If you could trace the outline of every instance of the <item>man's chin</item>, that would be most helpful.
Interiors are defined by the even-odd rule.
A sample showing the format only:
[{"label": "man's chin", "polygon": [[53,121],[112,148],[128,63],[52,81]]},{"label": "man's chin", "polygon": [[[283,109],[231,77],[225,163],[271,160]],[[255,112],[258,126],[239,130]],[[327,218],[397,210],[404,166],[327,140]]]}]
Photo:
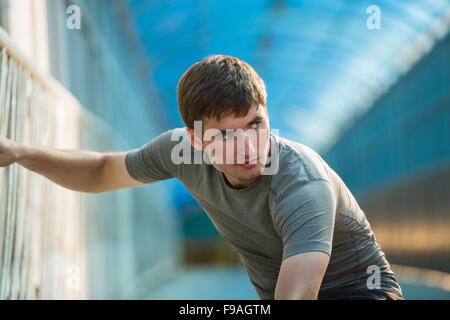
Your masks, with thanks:
[{"label": "man's chin", "polygon": [[256,163],[258,164],[246,165],[241,165],[237,164],[233,165],[234,169],[239,175],[240,176],[245,179],[250,179],[258,177],[261,173],[261,167],[260,163]]},{"label": "man's chin", "polygon": [[258,163],[245,165],[235,164],[219,165],[214,165],[216,169],[224,173],[228,173],[230,175],[235,177],[239,177],[239,180],[248,180],[253,179],[261,175],[262,170],[262,166],[260,162],[256,162]]}]

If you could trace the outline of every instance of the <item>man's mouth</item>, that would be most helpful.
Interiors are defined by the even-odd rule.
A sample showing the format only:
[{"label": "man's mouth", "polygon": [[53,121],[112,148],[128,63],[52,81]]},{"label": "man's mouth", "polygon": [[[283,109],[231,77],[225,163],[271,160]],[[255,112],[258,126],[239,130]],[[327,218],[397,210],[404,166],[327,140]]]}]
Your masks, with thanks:
[{"label": "man's mouth", "polygon": [[239,166],[246,168],[250,168],[256,165],[257,165],[258,158],[257,158],[253,160],[244,160],[246,161],[242,164],[236,164]]}]

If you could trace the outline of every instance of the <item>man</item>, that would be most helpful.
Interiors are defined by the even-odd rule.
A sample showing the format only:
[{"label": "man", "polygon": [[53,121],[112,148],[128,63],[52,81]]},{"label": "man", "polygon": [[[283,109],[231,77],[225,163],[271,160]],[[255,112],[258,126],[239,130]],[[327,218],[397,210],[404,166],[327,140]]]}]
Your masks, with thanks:
[{"label": "man", "polygon": [[342,180],[314,150],[300,143],[288,140],[270,132],[265,84],[249,64],[231,56],[215,55],[207,58],[191,66],[181,78],[178,87],[178,102],[180,115],[187,128],[177,128],[165,132],[140,148],[126,152],[102,154],[88,151],[64,151],[25,145],[7,140],[0,140],[0,165],[4,166],[14,162],[43,175],[62,186],[78,191],[98,193],[143,185],[175,177],[180,180],[206,212],[219,232],[238,253],[258,294],[261,299],[403,299],[401,290],[361,208]]}]

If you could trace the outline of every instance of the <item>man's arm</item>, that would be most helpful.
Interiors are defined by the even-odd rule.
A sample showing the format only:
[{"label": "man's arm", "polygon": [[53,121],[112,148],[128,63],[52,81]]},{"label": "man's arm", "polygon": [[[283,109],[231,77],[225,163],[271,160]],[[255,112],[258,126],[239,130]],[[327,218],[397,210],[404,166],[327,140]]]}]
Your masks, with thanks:
[{"label": "man's arm", "polygon": [[282,260],[275,295],[275,299],[316,299],[331,256],[335,221],[335,216],[337,201],[330,181],[318,179],[304,183],[299,179],[292,179],[282,190],[275,215],[274,220],[281,237],[283,244]]},{"label": "man's arm", "polygon": [[275,291],[275,300],[295,300],[299,299],[304,300],[315,300],[317,299],[322,280],[328,265],[330,256],[327,253],[318,251],[306,252],[293,255],[283,260],[280,269]]},{"label": "man's arm", "polygon": [[5,167],[17,163],[22,166],[45,177],[59,185],[74,191],[90,193],[98,193],[136,186],[144,185],[144,183],[135,180],[129,175],[124,163],[124,159],[126,152],[120,153],[101,153],[93,151],[56,149],[45,147],[29,145],[24,144],[0,137],[0,167]]},{"label": "man's arm", "polygon": [[141,186],[150,184],[152,183],[144,183],[134,179],[135,178],[131,177],[126,167],[125,161],[125,157],[129,151],[117,153],[104,153],[103,156],[104,160],[104,164],[100,175],[97,193],[107,192],[120,189]]}]

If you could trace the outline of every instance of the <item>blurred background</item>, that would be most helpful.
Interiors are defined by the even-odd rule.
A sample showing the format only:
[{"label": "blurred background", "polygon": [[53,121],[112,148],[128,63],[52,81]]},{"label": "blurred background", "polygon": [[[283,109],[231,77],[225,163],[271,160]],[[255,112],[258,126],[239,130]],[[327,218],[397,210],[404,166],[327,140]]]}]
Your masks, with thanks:
[{"label": "blurred background", "polygon": [[[359,202],[408,299],[450,299],[450,23],[450,0],[381,1],[302,0],[250,0],[246,1],[176,0],[0,0],[0,135],[21,142],[64,149],[80,149],[100,151],[121,151],[139,148],[165,130],[183,126],[177,107],[176,88],[180,77],[191,65],[211,54],[229,54],[250,63],[266,83],[271,129],[278,129],[281,136],[308,145],[317,151],[342,178]],[[58,186],[42,177],[15,164],[7,168],[0,168],[0,299],[254,299],[258,298],[236,254],[220,237],[206,215],[182,185],[174,179],[148,186],[99,194],[76,193]]]}]

